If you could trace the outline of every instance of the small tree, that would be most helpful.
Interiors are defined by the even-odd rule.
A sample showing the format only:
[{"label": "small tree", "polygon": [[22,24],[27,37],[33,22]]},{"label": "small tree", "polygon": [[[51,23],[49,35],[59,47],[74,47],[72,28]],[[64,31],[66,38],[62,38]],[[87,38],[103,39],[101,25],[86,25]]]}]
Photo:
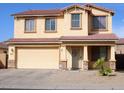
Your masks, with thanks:
[{"label": "small tree", "polygon": [[93,66],[94,68],[98,68],[99,69],[99,73],[103,76],[108,76],[111,72],[112,74],[112,69],[106,66],[105,63],[105,58],[101,58],[97,60]]}]

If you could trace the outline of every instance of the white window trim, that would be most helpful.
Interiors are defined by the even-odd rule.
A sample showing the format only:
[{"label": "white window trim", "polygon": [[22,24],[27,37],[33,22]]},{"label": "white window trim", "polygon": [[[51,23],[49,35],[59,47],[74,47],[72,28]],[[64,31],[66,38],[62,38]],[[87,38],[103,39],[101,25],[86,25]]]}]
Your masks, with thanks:
[{"label": "white window trim", "polygon": [[[74,29],[79,28],[81,28],[82,17],[80,16],[83,14],[79,13],[71,13],[71,28],[76,28]],[[73,14],[79,14],[80,15],[79,20],[79,27],[72,27],[72,20],[73,22],[72,17]],[[76,21],[77,21],[77,20],[76,19]]]},{"label": "white window trim", "polygon": [[[49,17],[45,18],[45,32],[51,33],[54,32],[58,32],[56,31],[57,27],[57,19],[52,17]],[[46,30],[46,19],[53,19],[55,20],[55,30],[51,30]],[[50,29],[51,29],[51,20],[50,21]]]},{"label": "white window trim", "polygon": [[[24,32],[25,30],[25,33],[32,33],[36,32],[35,29],[36,25],[35,24],[35,19],[33,18],[28,18],[30,19],[25,19],[25,26],[24,24],[25,28]],[[34,26],[32,31],[30,27],[31,23],[30,22],[27,24],[26,21],[29,21],[32,20],[34,21]],[[27,30],[26,26],[27,28],[26,24],[27,26],[28,24],[29,29]]]}]

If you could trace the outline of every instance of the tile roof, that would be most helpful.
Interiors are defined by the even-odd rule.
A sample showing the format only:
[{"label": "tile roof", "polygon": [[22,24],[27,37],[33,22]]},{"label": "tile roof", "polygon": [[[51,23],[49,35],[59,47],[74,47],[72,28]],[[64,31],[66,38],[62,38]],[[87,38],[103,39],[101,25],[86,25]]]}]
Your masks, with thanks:
[{"label": "tile roof", "polygon": [[72,4],[72,5],[59,9],[45,10],[29,10],[17,13],[11,15],[13,16],[17,16],[26,15],[31,15],[29,16],[36,15],[45,15],[43,16],[49,15],[47,16],[51,15],[49,16],[54,15],[63,15],[63,10],[64,10],[71,7],[75,6],[85,8],[83,9],[89,10],[88,7],[93,7],[103,10],[107,12],[109,12],[113,14],[115,13],[112,11],[112,10],[104,8],[100,6],[96,6],[95,4]]},{"label": "tile roof", "polygon": [[124,44],[124,38],[120,38],[116,43],[119,45],[120,45]]},{"label": "tile roof", "polygon": [[7,48],[7,44],[4,42],[0,42],[0,48]]},{"label": "tile roof", "polygon": [[60,9],[62,10],[66,10],[73,7],[77,7],[82,8],[87,10],[89,9],[85,8],[87,7],[82,4],[73,4],[69,5],[63,8]]},{"label": "tile roof", "polygon": [[61,40],[117,40],[119,38],[114,34],[93,34],[95,35],[82,36],[63,36],[62,35]]},{"label": "tile roof", "polygon": [[55,9],[51,10],[29,10],[22,12],[14,14],[12,14],[12,16],[21,15],[56,15],[54,14],[59,15],[63,14],[61,13],[63,12],[59,9]]},{"label": "tile roof", "polygon": [[93,7],[104,11],[109,12],[113,14],[114,14],[114,11],[110,9],[108,9],[104,7],[98,6],[94,4],[84,4],[84,6],[91,7]]},{"label": "tile roof", "polygon": [[59,38],[15,38],[8,40],[8,42],[13,43],[61,43],[61,41],[72,40],[70,41],[75,41],[76,39],[76,41],[80,40],[84,41],[83,40],[93,41],[91,40],[116,40],[119,38],[114,34],[94,34],[96,35],[82,36],[62,36]]},{"label": "tile roof", "polygon": [[7,41],[9,42],[59,42],[59,38],[14,38],[9,40]]}]

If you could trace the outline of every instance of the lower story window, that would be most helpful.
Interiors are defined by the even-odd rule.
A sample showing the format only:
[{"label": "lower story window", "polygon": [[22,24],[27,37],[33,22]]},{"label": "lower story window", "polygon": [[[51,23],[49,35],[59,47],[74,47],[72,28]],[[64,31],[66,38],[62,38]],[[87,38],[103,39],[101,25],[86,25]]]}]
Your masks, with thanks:
[{"label": "lower story window", "polygon": [[100,58],[104,57],[106,61],[108,58],[108,47],[104,46],[106,47],[92,47],[92,49],[91,53],[92,51],[91,56],[91,60],[94,61],[98,60]]}]

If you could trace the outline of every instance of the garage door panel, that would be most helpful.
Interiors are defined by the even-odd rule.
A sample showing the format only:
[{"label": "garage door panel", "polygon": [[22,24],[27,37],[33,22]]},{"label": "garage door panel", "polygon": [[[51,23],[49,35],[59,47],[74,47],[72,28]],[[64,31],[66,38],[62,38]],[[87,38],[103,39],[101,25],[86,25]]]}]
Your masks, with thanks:
[{"label": "garage door panel", "polygon": [[51,69],[58,69],[59,67],[59,53],[58,48],[39,48],[41,49],[37,48],[39,49],[35,48],[32,49],[28,48],[30,49],[25,48],[27,49],[23,49],[19,48],[21,49],[17,49],[17,68],[36,68]]}]

